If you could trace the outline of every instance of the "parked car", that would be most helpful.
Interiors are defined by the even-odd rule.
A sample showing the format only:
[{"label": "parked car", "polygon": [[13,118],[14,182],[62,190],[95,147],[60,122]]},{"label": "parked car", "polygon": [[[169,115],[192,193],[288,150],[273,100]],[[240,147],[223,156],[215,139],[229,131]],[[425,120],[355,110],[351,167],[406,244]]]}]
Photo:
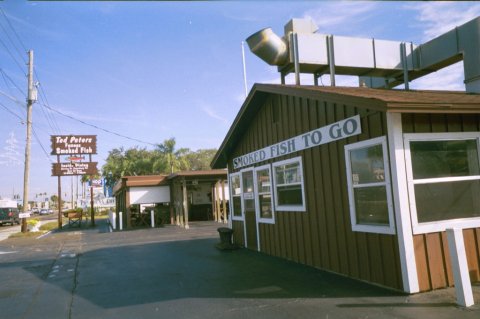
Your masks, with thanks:
[{"label": "parked car", "polygon": [[33,214],[39,214],[39,208],[35,207],[34,208],[33,207],[31,211],[32,213]]},{"label": "parked car", "polygon": [[0,225],[7,224],[13,225],[15,223],[20,225],[19,212],[17,208],[3,207],[4,208],[0,208]]},{"label": "parked car", "polygon": [[44,208],[45,209],[41,209],[39,212],[40,215],[45,215],[49,214],[49,210]]}]

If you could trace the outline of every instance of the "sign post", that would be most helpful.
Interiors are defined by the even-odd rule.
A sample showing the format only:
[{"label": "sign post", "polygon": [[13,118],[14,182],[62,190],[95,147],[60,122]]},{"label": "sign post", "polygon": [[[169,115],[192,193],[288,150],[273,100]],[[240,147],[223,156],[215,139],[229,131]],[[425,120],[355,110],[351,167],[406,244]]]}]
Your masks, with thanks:
[{"label": "sign post", "polygon": [[[57,163],[52,163],[52,176],[58,176],[58,226],[60,230],[62,228],[61,181],[61,176],[68,176],[89,175],[92,177],[98,174],[97,166],[97,162],[92,162],[91,154],[96,154],[96,135],[56,135],[51,137],[51,143],[52,150],[51,155],[57,155]],[[82,160],[85,158],[78,155],[89,154],[89,162],[78,162],[71,160],[70,162],[62,163],[60,161],[60,155],[70,155],[69,159]],[[92,218],[92,226],[94,226],[93,200],[92,196],[91,210]]]}]

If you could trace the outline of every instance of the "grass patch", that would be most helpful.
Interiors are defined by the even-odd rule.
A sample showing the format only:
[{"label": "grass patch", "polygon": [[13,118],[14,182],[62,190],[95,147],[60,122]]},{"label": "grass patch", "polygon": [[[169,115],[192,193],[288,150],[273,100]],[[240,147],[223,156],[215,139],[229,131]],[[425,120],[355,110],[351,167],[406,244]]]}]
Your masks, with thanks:
[{"label": "grass patch", "polygon": [[36,232],[29,232],[21,233],[23,232],[14,233],[9,236],[9,238],[28,238],[37,237],[45,233],[46,232],[40,231]]},{"label": "grass patch", "polygon": [[53,221],[55,222],[49,222],[41,225],[39,229],[42,231],[50,231],[54,230],[58,228],[58,221]]}]

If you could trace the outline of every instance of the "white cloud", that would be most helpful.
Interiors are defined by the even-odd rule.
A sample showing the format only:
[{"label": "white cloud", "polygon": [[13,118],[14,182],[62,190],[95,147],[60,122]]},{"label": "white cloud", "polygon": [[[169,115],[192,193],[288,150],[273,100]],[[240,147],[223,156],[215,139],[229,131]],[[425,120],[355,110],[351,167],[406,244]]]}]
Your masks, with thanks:
[{"label": "white cloud", "polygon": [[428,75],[415,80],[410,84],[410,88],[415,89],[442,90],[459,91],[464,91],[465,87],[463,83],[463,64],[464,63],[460,62],[455,64]]},{"label": "white cloud", "polygon": [[318,8],[306,11],[303,18],[310,18],[315,21],[315,22],[319,28],[319,33],[327,33],[337,29],[351,31],[356,29],[352,24],[358,24],[368,20],[370,17],[369,13],[374,13],[378,6],[378,2],[364,1],[331,1],[333,2],[323,3]]},{"label": "white cloud", "polygon": [[405,8],[419,12],[416,19],[419,23],[418,27],[423,30],[423,41],[427,41],[455,28],[475,18],[480,15],[480,4],[468,2],[464,3],[460,2],[424,2],[420,3],[412,3],[407,5]]},{"label": "white cloud", "polygon": [[223,117],[218,114],[208,106],[203,106],[202,109],[202,111],[208,115],[208,116],[221,122],[226,125],[228,125],[231,123],[227,119]]}]

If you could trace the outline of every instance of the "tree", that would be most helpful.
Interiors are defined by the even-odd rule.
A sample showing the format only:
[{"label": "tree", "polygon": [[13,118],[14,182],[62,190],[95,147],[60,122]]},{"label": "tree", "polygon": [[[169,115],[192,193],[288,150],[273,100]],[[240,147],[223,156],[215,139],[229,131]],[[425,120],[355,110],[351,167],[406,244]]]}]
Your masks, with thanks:
[{"label": "tree", "polygon": [[176,171],[189,170],[189,163],[185,157],[191,152],[188,148],[182,148],[178,150],[175,150],[176,143],[175,138],[171,138],[166,140],[161,144],[157,144],[157,150],[164,158],[160,160],[165,160],[169,169],[169,173],[172,173]]},{"label": "tree", "polygon": [[175,138],[171,138],[158,145],[154,150],[147,150],[146,148],[134,147],[126,150],[122,147],[113,149],[109,153],[105,163],[102,168],[102,175],[106,181],[106,185],[110,187],[114,186],[116,182],[124,176],[147,175],[170,174],[177,171],[192,170],[205,170],[210,169],[210,164],[217,149],[203,149],[193,152],[187,148],[176,149],[176,143]]},{"label": "tree", "polygon": [[210,164],[217,151],[217,149],[200,149],[195,152],[192,152],[186,155],[186,158],[189,163],[190,169],[193,170],[207,170],[211,169],[211,168]]}]

